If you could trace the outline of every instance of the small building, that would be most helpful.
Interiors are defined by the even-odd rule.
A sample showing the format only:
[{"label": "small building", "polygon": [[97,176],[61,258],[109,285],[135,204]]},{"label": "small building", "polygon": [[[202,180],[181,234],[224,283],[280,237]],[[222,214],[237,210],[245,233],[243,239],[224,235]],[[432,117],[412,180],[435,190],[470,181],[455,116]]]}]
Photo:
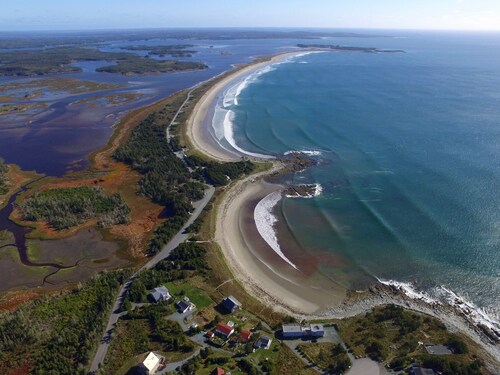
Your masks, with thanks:
[{"label": "small building", "polygon": [[240,339],[242,343],[247,343],[251,337],[253,333],[248,330],[244,329],[240,331]]},{"label": "small building", "polygon": [[151,300],[156,303],[162,301],[167,301],[172,298],[168,290],[165,286],[161,286],[156,288],[155,288],[150,292],[149,296],[150,300]]},{"label": "small building", "polygon": [[225,375],[225,371],[221,368],[217,367],[218,368],[213,369],[210,374],[211,375]]},{"label": "small building", "polygon": [[453,354],[449,347],[448,347],[444,345],[435,345],[430,343],[424,345],[427,352],[432,355],[449,355]]},{"label": "small building", "polygon": [[325,332],[324,331],[324,326],[321,324],[311,324],[308,330],[308,334],[312,337],[323,337]]},{"label": "small building", "polygon": [[283,324],[282,326],[282,330],[283,338],[286,339],[293,339],[302,338],[303,336],[303,332],[302,328],[300,324]]},{"label": "small building", "polygon": [[234,328],[224,323],[220,323],[216,326],[215,331],[215,333],[226,338],[229,338],[234,332]]},{"label": "small building", "polygon": [[424,368],[421,367],[417,365],[412,365],[410,368],[410,375],[435,375],[435,373],[432,369]]},{"label": "small building", "polygon": [[155,373],[159,367],[161,363],[161,358],[154,353],[155,352],[150,352],[146,358],[144,360],[138,367],[139,367],[139,372],[142,374],[151,375]]},{"label": "small building", "polygon": [[254,344],[254,348],[257,349],[261,348],[264,349],[268,350],[270,348],[272,341],[272,340],[270,337],[266,336],[260,336]]},{"label": "small building", "polygon": [[190,311],[194,310],[196,306],[191,302],[190,301],[188,297],[184,297],[184,298],[176,303],[176,307],[177,307],[179,313],[183,314],[189,311]]},{"label": "small building", "polygon": [[242,305],[234,296],[230,295],[231,296],[225,297],[222,301],[222,305],[228,312],[232,313],[237,310],[240,309],[241,309]]},{"label": "small building", "polygon": [[212,331],[208,331],[207,333],[206,331],[205,338],[206,336],[209,340],[214,338],[214,333]]}]

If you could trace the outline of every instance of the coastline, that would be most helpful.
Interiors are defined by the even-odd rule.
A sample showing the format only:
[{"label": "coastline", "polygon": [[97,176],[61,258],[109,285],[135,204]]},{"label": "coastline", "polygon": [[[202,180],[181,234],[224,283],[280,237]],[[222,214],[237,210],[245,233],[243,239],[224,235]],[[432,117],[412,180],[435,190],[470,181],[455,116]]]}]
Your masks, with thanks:
[{"label": "coastline", "polygon": [[[251,175],[228,186],[222,195],[216,209],[216,217],[214,239],[219,245],[226,261],[236,278],[244,289],[261,301],[271,304],[278,310],[302,319],[341,319],[368,312],[375,306],[392,303],[438,318],[451,330],[463,332],[477,343],[495,360],[500,359],[500,349],[471,318],[467,313],[454,306],[410,298],[401,288],[377,283],[365,291],[359,292],[338,289],[331,293],[323,293],[309,285],[310,293],[306,292],[308,286],[296,283],[279,274],[263,261],[244,232],[249,230],[243,227],[244,212],[251,202],[281,188],[281,186],[263,182],[264,178],[277,173],[284,168],[280,160],[274,160],[271,170]],[[194,151],[198,151],[207,157],[220,161],[236,161],[243,157],[236,152],[229,152],[213,139],[207,138],[207,131],[203,129],[210,108],[220,94],[229,84],[266,66],[278,62],[286,57],[298,55],[313,51],[298,51],[274,56],[268,61],[258,61],[234,72],[213,85],[196,104],[187,122],[186,134]]]},{"label": "coastline", "polygon": [[188,141],[192,145],[194,149],[199,151],[203,154],[212,159],[223,162],[239,161],[244,155],[235,150],[229,150],[224,148],[213,138],[204,125],[207,117],[214,102],[220,94],[228,85],[237,80],[249,75],[254,72],[269,65],[280,62],[286,58],[312,52],[315,51],[298,51],[294,52],[287,52],[278,54],[273,56],[268,60],[263,61],[259,60],[229,73],[229,74],[211,86],[198,101],[195,106],[187,121],[186,133]]}]

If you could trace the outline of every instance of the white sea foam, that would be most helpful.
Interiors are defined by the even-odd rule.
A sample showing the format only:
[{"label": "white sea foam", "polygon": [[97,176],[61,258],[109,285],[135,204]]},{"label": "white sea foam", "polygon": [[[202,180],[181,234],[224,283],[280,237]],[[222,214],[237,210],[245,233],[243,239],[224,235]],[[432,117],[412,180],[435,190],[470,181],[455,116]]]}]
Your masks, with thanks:
[{"label": "white sea foam", "polygon": [[[260,77],[274,70],[277,65],[292,62],[295,58],[314,53],[319,53],[323,51],[305,51],[305,52],[287,57],[280,61],[267,65],[260,69],[254,71],[243,79],[237,81],[226,89],[222,97],[218,102],[216,106],[212,124],[216,137],[220,141],[224,137],[231,146],[236,150],[241,153],[252,156],[261,158],[272,159],[272,156],[254,153],[244,150],[236,144],[234,137],[234,121],[235,115],[231,108],[235,106],[239,105],[239,97],[246,88],[253,83],[257,82]],[[319,155],[319,150],[318,153],[311,151],[304,151],[303,154],[314,155]]]},{"label": "white sea foam", "polygon": [[312,194],[303,195],[295,194],[286,194],[285,196],[288,198],[301,198],[306,199],[320,196],[323,190],[322,184],[316,183],[314,189],[314,193]]},{"label": "white sea foam", "polygon": [[254,219],[258,231],[261,236],[266,242],[276,253],[279,256],[291,266],[298,270],[297,266],[288,259],[282,251],[277,239],[274,226],[278,221],[272,212],[274,208],[282,198],[281,191],[275,191],[263,198],[256,206],[254,212]]},{"label": "white sea foam", "polygon": [[283,154],[286,155],[284,156],[299,152],[300,153],[310,156],[318,156],[322,155],[322,152],[317,150],[297,150],[299,151],[293,150],[289,150],[291,151],[287,151]]},{"label": "white sea foam", "polygon": [[445,303],[459,309],[460,310],[477,324],[482,324],[497,331],[500,330],[500,323],[492,317],[483,309],[468,301],[445,286],[440,286],[433,288],[427,292],[417,290],[415,286],[411,283],[392,280],[385,280],[377,279],[383,284],[395,287],[401,290],[410,298],[420,300],[430,304],[438,304],[442,305]]},{"label": "white sea foam", "polygon": [[224,117],[223,124],[224,137],[231,146],[240,153],[259,158],[268,159],[272,159],[273,157],[269,155],[254,153],[244,150],[238,146],[234,138],[234,134],[233,127],[235,114],[232,110],[227,110]]}]

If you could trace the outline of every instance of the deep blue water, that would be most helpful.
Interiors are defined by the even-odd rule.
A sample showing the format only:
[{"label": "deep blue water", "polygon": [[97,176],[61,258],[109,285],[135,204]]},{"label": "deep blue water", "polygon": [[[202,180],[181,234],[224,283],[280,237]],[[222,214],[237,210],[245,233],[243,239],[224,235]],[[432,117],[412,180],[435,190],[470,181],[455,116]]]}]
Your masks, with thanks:
[{"label": "deep blue water", "polygon": [[[500,34],[461,34],[405,33],[402,38],[378,39],[374,41],[356,39],[340,41],[345,45],[375,45],[384,48],[400,48],[407,52],[398,54],[328,53],[309,54],[280,65],[254,79],[238,96],[238,105],[233,106],[235,138],[238,146],[248,151],[267,154],[282,154],[289,150],[320,150],[319,164],[294,177],[297,183],[320,183],[324,189],[322,195],[313,199],[284,199],[281,209],[287,224],[300,243],[304,252],[336,254],[349,261],[348,267],[334,270],[322,265],[321,271],[334,277],[350,288],[363,287],[371,277],[401,282],[434,298],[452,300],[456,295],[473,304],[498,322],[500,315],[500,153]],[[364,271],[349,273],[349,267]]]}]

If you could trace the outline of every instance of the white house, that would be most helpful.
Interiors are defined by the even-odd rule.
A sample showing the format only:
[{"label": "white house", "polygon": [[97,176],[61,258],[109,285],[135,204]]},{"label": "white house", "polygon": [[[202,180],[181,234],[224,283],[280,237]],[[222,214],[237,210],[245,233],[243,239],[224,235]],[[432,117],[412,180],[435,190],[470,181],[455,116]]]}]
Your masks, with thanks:
[{"label": "white house", "polygon": [[155,352],[150,352],[148,356],[145,359],[139,366],[139,367],[141,374],[154,375],[157,370],[159,367],[161,363],[161,358],[154,353]]}]

